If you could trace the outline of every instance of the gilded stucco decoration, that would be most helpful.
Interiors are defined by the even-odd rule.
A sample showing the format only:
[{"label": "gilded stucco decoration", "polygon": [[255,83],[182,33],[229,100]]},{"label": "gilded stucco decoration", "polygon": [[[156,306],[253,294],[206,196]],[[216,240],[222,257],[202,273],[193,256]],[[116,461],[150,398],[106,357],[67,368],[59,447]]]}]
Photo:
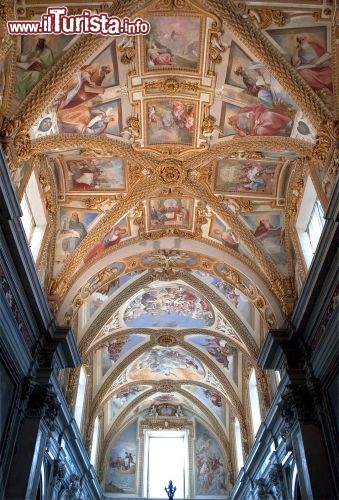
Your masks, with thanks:
[{"label": "gilded stucco decoration", "polygon": [[[279,328],[291,314],[308,271],[296,227],[308,177],[312,180],[319,200],[326,211],[338,174],[338,12],[325,0],[294,5],[288,2],[194,0],[119,0],[111,4],[91,3],[92,12],[150,20],[151,32],[144,36],[124,35],[111,39],[99,35],[45,38],[43,50],[32,37],[8,36],[4,22],[8,19],[33,19],[45,12],[45,6],[25,0],[14,10],[9,2],[0,1],[1,20],[0,75],[0,139],[18,200],[22,199],[30,175],[34,171],[48,224],[36,265],[56,320],[73,328],[87,379],[84,437],[90,450],[95,417],[100,416],[99,458],[97,468],[104,485],[112,444],[136,419],[140,422],[137,432],[140,437],[145,429],[188,429],[191,453],[190,472],[195,470],[193,447],[198,420],[219,440],[231,479],[236,469],[233,421],[239,419],[244,453],[248,453],[252,440],[248,384],[249,373],[254,367],[263,418],[267,412],[276,381],[255,365],[267,329]],[[65,372],[65,396],[73,409],[81,367]],[[184,416],[149,416],[150,405],[181,408]],[[34,64],[43,64],[41,50],[50,55],[48,68],[40,72]],[[79,14],[85,5],[68,5],[69,13]],[[308,61],[312,46],[320,59]],[[137,467],[142,471],[142,437]],[[136,479],[138,491],[142,492],[142,472]],[[80,123],[74,123],[74,110],[80,110]]]}]

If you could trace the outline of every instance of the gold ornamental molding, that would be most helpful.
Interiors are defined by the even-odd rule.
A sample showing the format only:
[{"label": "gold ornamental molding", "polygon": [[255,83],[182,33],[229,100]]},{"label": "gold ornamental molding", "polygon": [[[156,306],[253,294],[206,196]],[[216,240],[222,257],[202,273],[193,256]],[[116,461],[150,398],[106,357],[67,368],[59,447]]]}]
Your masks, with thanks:
[{"label": "gold ornamental molding", "polygon": [[156,167],[156,172],[157,180],[162,184],[171,186],[171,188],[182,185],[186,179],[187,175],[187,172],[182,162],[166,159]]},{"label": "gold ornamental molding", "polygon": [[175,94],[180,91],[197,94],[200,90],[200,86],[199,82],[190,81],[178,79],[179,78],[172,78],[160,79],[156,80],[146,81],[143,83],[143,87],[146,94],[148,93],[152,94],[156,91],[160,91],[166,94],[170,95]]},{"label": "gold ornamental molding", "polygon": [[331,147],[334,146],[338,147],[339,139],[339,120],[326,120],[321,123],[317,133],[316,142],[313,147],[311,156],[313,161],[319,162],[320,161],[324,162],[328,158]]}]

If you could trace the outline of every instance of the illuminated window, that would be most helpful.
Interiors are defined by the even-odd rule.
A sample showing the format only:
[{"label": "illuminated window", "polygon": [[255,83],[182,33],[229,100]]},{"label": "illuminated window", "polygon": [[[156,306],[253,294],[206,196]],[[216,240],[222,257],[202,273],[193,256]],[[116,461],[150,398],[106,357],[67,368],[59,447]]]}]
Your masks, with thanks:
[{"label": "illuminated window", "polygon": [[299,239],[307,267],[311,267],[310,266],[324,226],[324,213],[316,192],[315,188],[310,177],[308,177],[305,187],[304,193],[296,223],[296,227]]},{"label": "illuminated window", "polygon": [[95,418],[93,430],[92,443],[91,451],[90,460],[93,466],[95,467],[96,463],[99,435],[99,418],[97,417]]},{"label": "illuminated window", "polygon": [[253,369],[249,381],[249,395],[251,412],[253,432],[254,436],[255,436],[261,423],[260,405],[257,387],[257,383],[255,373]]},{"label": "illuminated window", "polygon": [[86,376],[85,371],[83,367],[81,367],[80,373],[77,393],[75,406],[74,413],[74,418],[79,428],[79,430],[81,430],[81,426],[83,413],[84,402],[85,398],[86,380]]},{"label": "illuminated window", "polygon": [[21,219],[26,235],[27,239],[29,243],[31,242],[34,231],[36,225],[35,221],[29,201],[28,197],[26,193],[25,192],[21,201],[21,209],[23,214]]},{"label": "illuminated window", "polygon": [[238,474],[244,462],[243,455],[241,434],[239,421],[236,417],[234,423],[235,442],[236,458],[237,464],[237,468]]},{"label": "illuminated window", "polygon": [[145,462],[144,477],[144,496],[147,498],[163,498],[164,487],[168,485],[170,478],[176,487],[176,495],[179,498],[187,498],[188,484],[188,442],[187,431],[153,431],[147,430],[145,436],[145,441],[144,458]]},{"label": "illuminated window", "polygon": [[27,239],[30,245],[30,247],[34,260],[36,261],[39,253],[47,223],[44,207],[36,177],[34,172],[33,172],[28,182],[20,204],[23,215],[22,215],[21,219]]},{"label": "illuminated window", "polygon": [[324,225],[324,213],[321,205],[318,199],[316,199],[310,217],[307,227],[306,231],[308,235],[310,243],[313,253],[315,253]]}]

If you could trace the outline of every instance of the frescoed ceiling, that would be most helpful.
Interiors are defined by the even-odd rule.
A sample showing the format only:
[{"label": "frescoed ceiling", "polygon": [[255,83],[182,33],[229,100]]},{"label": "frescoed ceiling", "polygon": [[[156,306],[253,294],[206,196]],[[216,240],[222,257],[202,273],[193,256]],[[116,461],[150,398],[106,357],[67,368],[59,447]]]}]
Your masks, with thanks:
[{"label": "frescoed ceiling", "polygon": [[[5,152],[18,196],[22,197],[30,173],[35,172],[45,204],[49,227],[36,266],[58,322],[73,326],[83,363],[88,369],[88,437],[96,415],[104,415],[105,437],[115,438],[133,416],[145,416],[153,405],[166,414],[180,405],[185,416],[197,415],[217,432],[224,432],[226,441],[231,439],[227,422],[237,416],[244,434],[251,436],[245,385],[252,366],[256,369],[264,406],[270,403],[266,376],[255,363],[267,329],[281,326],[292,310],[307,271],[296,238],[295,221],[306,175],[309,171],[325,207],[335,178],[334,164],[325,162],[336,132],[333,124],[338,110],[338,31],[335,27],[334,6],[330,0],[291,2],[284,1],[182,0],[127,1],[104,5],[96,2],[67,5],[70,13],[78,13],[85,7],[116,16],[147,19],[151,26],[149,35],[106,37],[95,35],[46,35],[43,42],[32,35],[12,37],[3,34],[0,55],[1,131],[7,139]],[[4,8],[4,19],[33,19],[45,12],[48,5],[24,0]],[[67,394],[71,404],[79,371],[68,376]],[[101,450],[103,461],[109,445]]]}]

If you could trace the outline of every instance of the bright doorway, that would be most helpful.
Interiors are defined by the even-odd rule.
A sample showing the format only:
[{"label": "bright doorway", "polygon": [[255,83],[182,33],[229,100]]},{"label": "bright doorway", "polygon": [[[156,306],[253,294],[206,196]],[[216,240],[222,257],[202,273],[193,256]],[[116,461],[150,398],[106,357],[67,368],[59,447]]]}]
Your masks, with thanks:
[{"label": "bright doorway", "polygon": [[175,498],[180,499],[187,498],[188,484],[188,450],[187,431],[146,431],[145,440],[144,496],[148,498],[166,498],[164,489],[168,484],[171,479],[176,487]]}]

